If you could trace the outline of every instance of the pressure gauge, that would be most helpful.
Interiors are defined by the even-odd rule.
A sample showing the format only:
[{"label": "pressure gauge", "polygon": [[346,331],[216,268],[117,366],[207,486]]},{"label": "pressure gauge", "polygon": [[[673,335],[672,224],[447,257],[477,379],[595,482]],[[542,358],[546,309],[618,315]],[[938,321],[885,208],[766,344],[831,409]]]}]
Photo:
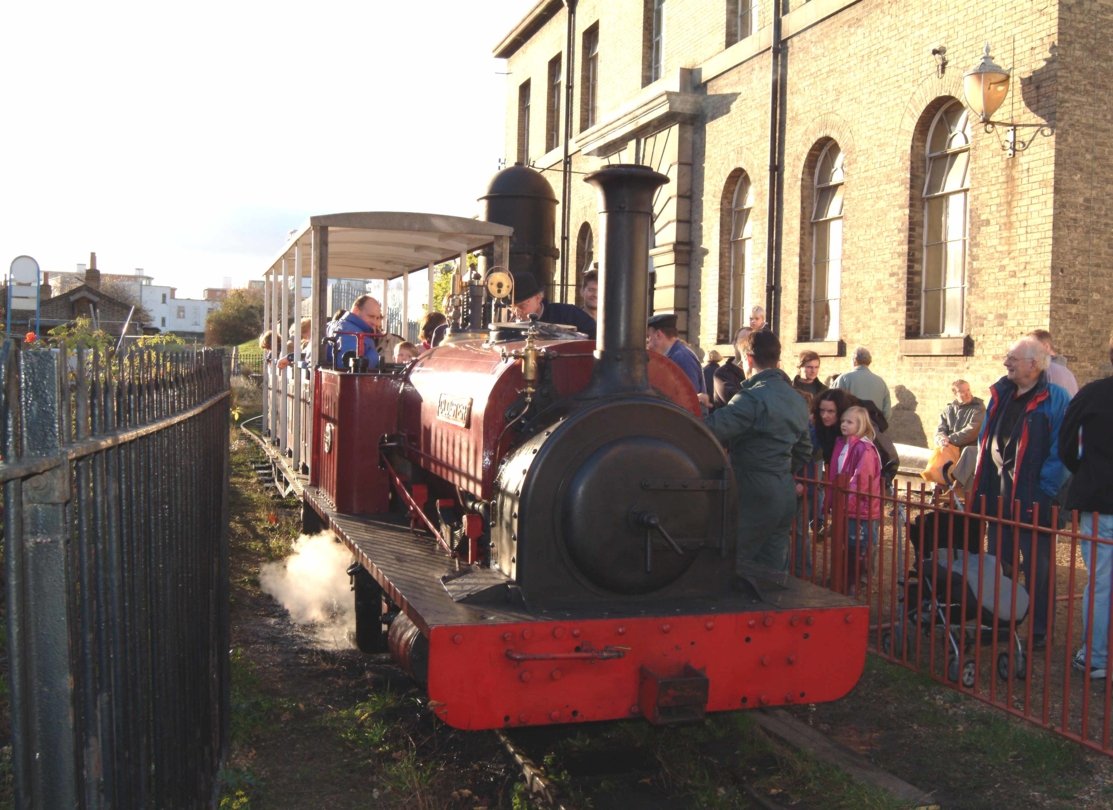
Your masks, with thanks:
[{"label": "pressure gauge", "polygon": [[499,300],[508,299],[512,293],[513,287],[513,278],[510,272],[506,270],[498,268],[494,268],[488,272],[486,279],[486,285],[488,293],[494,298]]}]

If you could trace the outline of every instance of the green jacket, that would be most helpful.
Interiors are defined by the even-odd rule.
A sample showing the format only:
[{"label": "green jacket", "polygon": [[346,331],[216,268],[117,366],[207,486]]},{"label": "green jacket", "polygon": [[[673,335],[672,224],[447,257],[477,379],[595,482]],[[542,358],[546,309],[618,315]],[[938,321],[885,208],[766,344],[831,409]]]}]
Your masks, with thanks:
[{"label": "green jacket", "polygon": [[711,413],[704,423],[726,445],[739,489],[739,561],[752,560],[781,569],[787,566],[789,535],[797,504],[793,475],[811,460],[812,450],[806,401],[793,387],[780,369],[765,369],[742,383],[740,391],[724,406]]}]

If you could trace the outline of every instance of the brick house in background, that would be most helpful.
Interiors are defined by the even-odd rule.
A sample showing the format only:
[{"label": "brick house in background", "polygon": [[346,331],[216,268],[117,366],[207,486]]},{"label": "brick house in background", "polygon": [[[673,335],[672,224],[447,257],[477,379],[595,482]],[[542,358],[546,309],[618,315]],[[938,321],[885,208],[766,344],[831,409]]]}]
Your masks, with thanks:
[{"label": "brick house in background", "polygon": [[[1113,109],[1094,95],[1092,77],[1113,64],[1113,0],[1020,4],[999,0],[896,3],[885,0],[579,0],[575,14],[569,232],[560,246],[569,259],[561,300],[574,300],[578,280],[594,260],[598,201],[581,174],[615,162],[645,163],[672,178],[655,200],[652,310],[678,313],[680,329],[696,348],[729,351],[730,336],[756,303],[767,307],[783,344],[786,371],[800,349],[815,349],[823,358],[822,376],[849,369],[848,349],[866,344],[893,394],[895,439],[926,445],[956,377],[968,378],[979,396],[1003,373],[1002,358],[1010,342],[1034,328],[1048,328],[1081,383],[1109,372],[1105,349],[1113,321],[1107,303],[1113,290],[1113,244],[1105,237],[1113,164],[1107,140]],[[534,166],[561,190],[566,109],[568,12],[561,0],[542,1],[494,49],[509,66],[505,158]],[[963,73],[979,63],[987,39],[995,62],[1013,70],[1008,94],[994,120],[1026,124],[1015,133],[1028,147],[1010,156],[1004,125],[988,133],[963,102]]]},{"label": "brick house in background", "polygon": [[42,300],[40,304],[39,329],[44,334],[51,329],[71,322],[80,317],[89,318],[93,325],[114,336],[122,335],[127,324],[127,334],[138,335],[143,334],[142,326],[136,318],[129,319],[132,309],[132,304],[120,300],[101,289],[101,274],[96,266],[95,254],[92,254],[89,265],[85,272],[84,282],[59,294]]}]

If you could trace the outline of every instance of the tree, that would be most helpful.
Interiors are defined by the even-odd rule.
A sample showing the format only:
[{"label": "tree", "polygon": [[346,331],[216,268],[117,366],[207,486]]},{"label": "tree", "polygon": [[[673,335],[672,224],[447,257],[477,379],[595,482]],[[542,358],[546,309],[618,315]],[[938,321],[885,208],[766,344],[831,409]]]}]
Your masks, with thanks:
[{"label": "tree", "polygon": [[220,346],[237,345],[260,335],[263,330],[263,316],[264,312],[263,293],[262,289],[237,289],[229,292],[219,307],[210,313],[206,322],[205,337],[205,344],[209,346]]},{"label": "tree", "polygon": [[115,280],[101,282],[100,292],[121,302],[135,307],[135,311],[131,318],[133,323],[148,325],[152,324],[154,319],[148,310],[140,304],[136,284]]}]

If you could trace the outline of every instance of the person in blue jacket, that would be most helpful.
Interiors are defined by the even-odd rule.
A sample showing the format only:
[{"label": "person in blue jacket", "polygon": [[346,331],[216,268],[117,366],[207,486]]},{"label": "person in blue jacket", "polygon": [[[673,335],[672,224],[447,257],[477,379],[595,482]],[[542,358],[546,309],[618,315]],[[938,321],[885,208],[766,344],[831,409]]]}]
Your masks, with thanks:
[{"label": "person in blue jacket", "polygon": [[381,334],[383,316],[380,302],[372,296],[364,294],[356,298],[347,314],[339,320],[330,324],[329,337],[335,339],[335,345],[332,351],[334,367],[341,370],[348,370],[350,358],[362,358],[366,363],[361,365],[364,370],[371,370],[378,367],[380,360],[374,339]]},{"label": "person in blue jacket", "polygon": [[1052,503],[1065,480],[1066,470],[1059,456],[1059,434],[1070,397],[1064,389],[1048,381],[1046,371],[1050,359],[1046,348],[1037,340],[1026,336],[1012,345],[1003,362],[1007,373],[990,388],[991,398],[979,436],[979,458],[967,508],[994,517],[1000,515],[1003,521],[989,520],[988,552],[998,556],[1006,570],[1015,576],[1016,553],[1033,601],[1031,635],[1033,649],[1043,649],[1053,614],[1053,578],[1051,574],[1053,534],[1018,528],[1005,524],[1016,515],[1021,523],[1031,523],[1038,506],[1038,526],[1050,528]]},{"label": "person in blue jacket", "polygon": [[677,327],[678,317],[675,313],[663,313],[649,317],[647,325],[647,349],[663,354],[679,366],[691,382],[702,406],[706,407],[710,402],[706,393],[705,380],[700,362],[694,351],[680,339]]}]

